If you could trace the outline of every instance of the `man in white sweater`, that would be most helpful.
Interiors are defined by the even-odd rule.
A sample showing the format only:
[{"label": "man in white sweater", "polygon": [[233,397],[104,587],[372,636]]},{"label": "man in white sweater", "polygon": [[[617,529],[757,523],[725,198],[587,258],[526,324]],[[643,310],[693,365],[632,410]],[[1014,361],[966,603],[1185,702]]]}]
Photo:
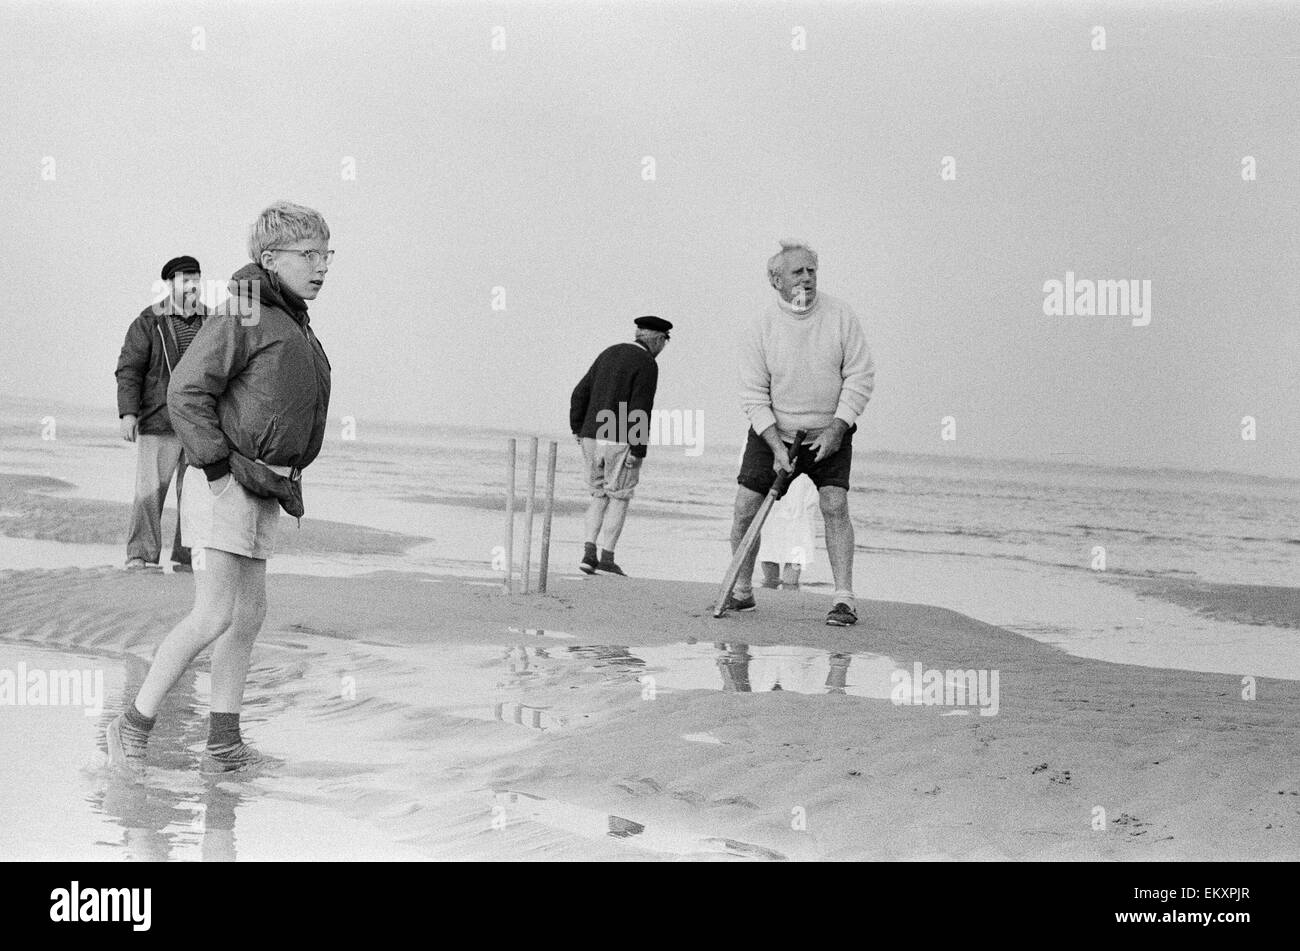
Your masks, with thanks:
[{"label": "man in white sweater", "polygon": [[[731,540],[734,553],[780,470],[791,471],[795,459],[817,487],[835,588],[827,625],[847,626],[857,622],[853,583],[854,531],[849,517],[848,492],[852,458],[852,434],[874,388],[874,364],[858,317],[846,303],[817,291],[817,254],[802,242],[782,242],[782,250],[768,261],[768,277],[779,298],[748,326],[741,345],[740,382],[742,406],[751,426],[739,476]],[[745,611],[756,608],[752,585],[756,547],[741,569],[728,610]],[[797,430],[808,433],[804,446],[792,446]]]}]

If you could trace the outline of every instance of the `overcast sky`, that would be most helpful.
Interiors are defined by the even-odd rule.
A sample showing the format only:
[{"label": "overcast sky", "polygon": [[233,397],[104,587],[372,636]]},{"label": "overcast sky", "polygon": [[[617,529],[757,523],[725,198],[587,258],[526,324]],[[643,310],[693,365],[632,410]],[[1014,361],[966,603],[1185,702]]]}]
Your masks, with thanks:
[{"label": "overcast sky", "polygon": [[[772,299],[763,268],[781,236],[803,237],[821,253],[821,287],[858,310],[877,361],[877,386],[855,446],[1291,474],[1300,472],[1299,424],[1300,8],[1286,4],[775,4],[17,3],[0,0],[0,214],[2,393],[96,403],[115,416],[113,368],[127,324],[146,304],[163,260],[186,252],[222,281],[245,262],[247,225],[268,202],[283,197],[319,208],[331,225],[337,258],[311,316],[335,368],[331,415],[463,423],[564,435],[570,389],[603,346],[631,337],[635,315],[657,313],[677,325],[661,363],[658,408],[703,412],[706,440],[738,444],[745,430],[735,391],[734,342],[743,323]],[[1044,315],[1044,281],[1150,280],[1152,319]],[[956,418],[956,443],[940,442],[942,417]],[[1257,440],[1241,440],[1242,417],[1256,418]],[[493,287],[505,288],[505,311],[492,310]],[[1256,180],[1243,180],[1244,157],[1254,157]],[[953,157],[956,179],[941,177],[944,156]]]}]

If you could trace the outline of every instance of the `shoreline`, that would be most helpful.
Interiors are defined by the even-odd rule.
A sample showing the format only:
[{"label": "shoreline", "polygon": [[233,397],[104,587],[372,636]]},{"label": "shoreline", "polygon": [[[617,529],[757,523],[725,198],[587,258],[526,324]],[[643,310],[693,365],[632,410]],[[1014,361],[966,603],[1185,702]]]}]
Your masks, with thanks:
[{"label": "shoreline", "polygon": [[[1243,700],[1240,677],[1135,667],[1085,659],[939,607],[865,600],[857,628],[826,628],[817,594],[791,593],[752,615],[709,616],[710,585],[590,578],[548,596],[503,595],[497,585],[444,576],[383,573],[343,579],[279,574],[268,577],[270,613],[255,655],[246,723],[271,754],[296,762],[316,744],[340,751],[376,744],[403,761],[361,770],[341,788],[316,798],[435,856],[503,857],[529,843],[535,857],[682,857],[674,848],[718,837],[759,850],[738,857],[830,858],[1107,859],[1300,857],[1300,792],[1293,787],[1300,756],[1291,740],[1300,724],[1300,683],[1258,678],[1256,700]],[[192,579],[97,570],[0,572],[0,638],[10,651],[56,648],[147,656],[163,633],[189,609]],[[880,654],[901,668],[997,670],[1002,691],[997,715],[826,692],[728,690],[717,656],[748,644],[753,675],[766,647],[791,656]],[[693,642],[715,687],[677,689],[665,659]],[[612,816],[657,832],[654,848],[586,834],[595,817]],[[338,698],[339,675],[355,677],[356,701]],[[507,813],[507,833],[493,839],[491,821],[496,807]],[[323,767],[298,763],[297,784]],[[1096,808],[1106,810],[1106,832],[1092,829]],[[806,829],[791,829],[792,809],[807,817]],[[646,699],[647,675],[664,684]],[[387,806],[377,814],[373,799],[381,787]],[[287,733],[281,723],[317,724]]]},{"label": "shoreline", "polygon": [[[1049,566],[971,553],[893,552],[887,557],[861,544],[855,580],[859,595],[944,606],[1078,655],[1163,669],[1233,671],[1248,667],[1252,673],[1299,680],[1293,632],[1300,626],[1300,589],[1090,571],[1077,566]],[[302,527],[282,520],[279,549],[269,572],[350,578],[380,571],[451,573],[480,580],[497,578],[491,567],[500,552],[500,514],[483,503],[470,507],[419,504],[421,522],[412,521],[411,507],[396,499],[373,500],[368,514],[357,512],[349,494],[325,487],[308,499],[313,510],[340,521],[309,514]],[[47,476],[0,472],[0,566],[33,570],[68,565],[89,567],[117,564],[129,504],[70,494],[71,483]],[[715,523],[677,517],[663,521],[650,517],[619,551],[634,577],[711,585],[727,558],[726,539]],[[560,588],[581,578],[566,560],[578,548],[581,520],[559,514],[552,536],[552,585]],[[803,585],[808,593],[829,592],[829,574],[821,550]],[[176,509],[164,510],[163,537],[169,540]],[[760,592],[760,602],[785,594]]]}]

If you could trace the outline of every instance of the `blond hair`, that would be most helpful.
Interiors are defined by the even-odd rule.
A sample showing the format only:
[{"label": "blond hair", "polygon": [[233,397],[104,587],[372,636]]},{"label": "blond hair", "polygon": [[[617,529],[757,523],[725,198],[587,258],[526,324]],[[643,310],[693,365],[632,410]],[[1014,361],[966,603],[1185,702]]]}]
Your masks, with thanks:
[{"label": "blond hair", "polygon": [[320,238],[329,241],[330,231],[322,215],[313,209],[287,201],[276,201],[261,212],[250,228],[248,247],[251,260],[260,264],[262,252],[287,242]]}]

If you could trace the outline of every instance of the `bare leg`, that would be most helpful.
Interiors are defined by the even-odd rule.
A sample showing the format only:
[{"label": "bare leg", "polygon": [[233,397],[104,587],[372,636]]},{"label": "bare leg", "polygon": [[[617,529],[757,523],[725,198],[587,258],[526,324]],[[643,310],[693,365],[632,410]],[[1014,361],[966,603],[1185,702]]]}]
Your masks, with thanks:
[{"label": "bare leg", "polygon": [[801,567],[798,563],[791,562],[784,565],[782,579],[782,586],[787,589],[798,590],[800,585]]},{"label": "bare leg", "polygon": [[609,500],[607,496],[592,496],[586,513],[585,524],[585,539],[588,543],[596,544]]},{"label": "bare leg", "polygon": [[761,570],[763,575],[763,579],[761,583],[764,588],[774,589],[780,587],[780,567],[777,563],[769,561],[763,561],[761,564]]},{"label": "bare leg", "polygon": [[827,550],[833,576],[836,600],[842,600],[845,595],[852,599],[853,576],[854,531],[849,515],[847,489],[826,485],[819,490],[820,507],[824,518]]},{"label": "bare leg", "polygon": [[600,547],[610,551],[614,551],[624,526],[630,499],[609,498],[600,535]]},{"label": "bare leg", "polygon": [[225,633],[233,620],[239,573],[239,556],[213,549],[204,549],[204,569],[195,572],[195,604],[190,614],[168,633],[160,645],[135,701],[136,708],[146,717],[154,717],[166,695],[187,670],[199,653]]},{"label": "bare leg", "polygon": [[[743,486],[738,486],[734,509],[731,536],[732,551],[734,555],[762,503],[764,496]],[[742,564],[734,590],[738,597],[749,597],[752,593],[752,580],[754,565],[757,559],[759,545],[755,544]]]},{"label": "bare leg", "polygon": [[266,560],[234,556],[239,561],[239,568],[232,619],[228,628],[217,640],[213,648],[211,664],[211,711],[219,713],[239,713],[253,646],[266,614],[265,576]]}]

